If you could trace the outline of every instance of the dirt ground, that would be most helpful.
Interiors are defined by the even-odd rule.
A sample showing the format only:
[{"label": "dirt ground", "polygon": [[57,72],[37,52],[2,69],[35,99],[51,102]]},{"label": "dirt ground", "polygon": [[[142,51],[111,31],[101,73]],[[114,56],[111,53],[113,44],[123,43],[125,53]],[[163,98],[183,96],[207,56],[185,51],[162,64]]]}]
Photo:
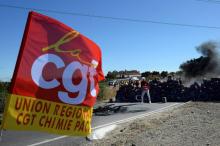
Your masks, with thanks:
[{"label": "dirt ground", "polygon": [[94,140],[88,143],[84,143],[83,145],[88,146],[140,146],[157,145],[161,146],[165,145],[180,146],[204,146],[215,146],[220,145],[220,103],[206,102],[190,102],[180,107],[171,109],[164,112],[152,115],[145,118],[141,119],[128,123],[120,125],[113,131],[108,134],[104,139],[98,140]]}]

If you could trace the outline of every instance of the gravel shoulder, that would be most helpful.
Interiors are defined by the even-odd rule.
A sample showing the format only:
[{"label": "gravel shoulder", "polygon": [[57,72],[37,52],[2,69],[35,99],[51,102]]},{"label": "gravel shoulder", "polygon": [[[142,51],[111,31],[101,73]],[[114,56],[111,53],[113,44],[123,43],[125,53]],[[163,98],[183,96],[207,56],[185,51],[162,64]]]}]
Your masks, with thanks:
[{"label": "gravel shoulder", "polygon": [[156,114],[151,115],[145,118],[136,120],[125,124],[118,125],[116,129],[109,133],[104,139],[91,141],[81,144],[87,146],[140,146],[157,145],[164,146],[162,145],[189,146],[194,145],[196,146],[211,145],[215,146],[220,145],[220,103],[208,102],[190,102],[182,106],[175,108]]}]

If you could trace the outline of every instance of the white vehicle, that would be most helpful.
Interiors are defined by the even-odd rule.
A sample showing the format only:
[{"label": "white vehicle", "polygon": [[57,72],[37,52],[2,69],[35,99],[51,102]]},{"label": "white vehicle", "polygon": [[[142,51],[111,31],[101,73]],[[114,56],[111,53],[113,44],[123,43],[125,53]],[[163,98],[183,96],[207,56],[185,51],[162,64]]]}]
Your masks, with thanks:
[{"label": "white vehicle", "polygon": [[118,84],[118,81],[116,80],[111,80],[113,81],[109,81],[109,86],[114,86]]}]

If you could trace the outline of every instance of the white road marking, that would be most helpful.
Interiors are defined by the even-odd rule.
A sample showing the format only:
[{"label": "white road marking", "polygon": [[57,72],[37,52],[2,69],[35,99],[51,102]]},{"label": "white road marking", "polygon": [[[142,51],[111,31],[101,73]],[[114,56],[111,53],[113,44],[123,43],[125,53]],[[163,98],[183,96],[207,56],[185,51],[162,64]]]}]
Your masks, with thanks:
[{"label": "white road marking", "polygon": [[[162,108],[157,110],[146,113],[140,115],[134,116],[133,117],[121,120],[106,124],[102,125],[92,128],[93,130],[105,127],[105,126],[109,126],[111,125],[124,123],[130,121],[141,118],[149,116],[149,115],[161,112],[167,109],[172,107],[181,106],[187,103],[187,102],[185,103],[176,103]],[[61,139],[68,137],[69,136],[63,135],[65,136],[54,137],[56,138],[49,139],[36,143],[28,145],[26,146],[36,146],[47,143]]]},{"label": "white road marking", "polygon": [[118,126],[116,125],[111,125],[107,126],[93,130],[92,134],[87,137],[89,140],[95,140],[104,138],[106,134],[113,130]]},{"label": "white road marking", "polygon": [[35,146],[39,145],[50,142],[54,141],[68,137],[69,136],[59,136],[61,137],[57,137],[50,139],[49,139],[36,143],[29,145],[26,146]]}]

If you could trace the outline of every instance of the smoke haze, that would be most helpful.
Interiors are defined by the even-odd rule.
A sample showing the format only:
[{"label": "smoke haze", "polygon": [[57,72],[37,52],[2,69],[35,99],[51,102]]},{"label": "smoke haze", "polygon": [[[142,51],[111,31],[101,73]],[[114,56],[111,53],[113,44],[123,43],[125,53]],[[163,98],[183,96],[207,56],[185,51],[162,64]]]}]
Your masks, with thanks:
[{"label": "smoke haze", "polygon": [[213,41],[210,41],[206,42],[195,48],[201,55],[201,57],[187,61],[184,63],[180,65],[180,68],[186,78],[209,78],[218,77],[220,74],[220,58],[219,43]]}]

